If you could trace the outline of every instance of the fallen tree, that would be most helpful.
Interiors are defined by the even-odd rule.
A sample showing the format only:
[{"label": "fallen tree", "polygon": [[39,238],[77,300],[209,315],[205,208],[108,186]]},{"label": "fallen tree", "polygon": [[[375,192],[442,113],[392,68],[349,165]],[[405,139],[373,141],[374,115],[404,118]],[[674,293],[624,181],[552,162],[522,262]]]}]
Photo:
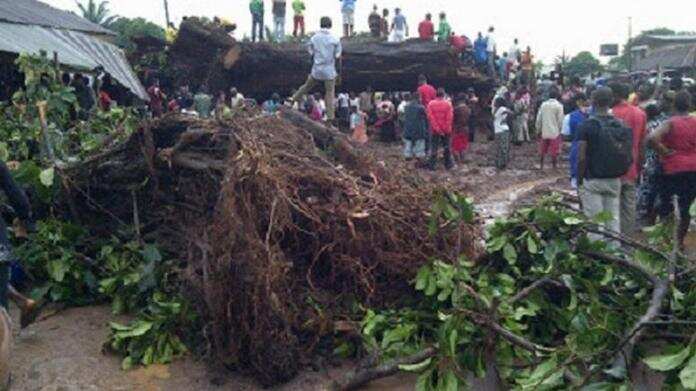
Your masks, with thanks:
[{"label": "fallen tree", "polygon": [[180,274],[184,295],[196,305],[205,322],[204,334],[209,344],[207,354],[215,363],[250,370],[264,386],[288,381],[320,351],[330,350],[335,321],[359,318],[355,305],[382,306],[399,302],[414,295],[409,283],[420,266],[433,257],[451,257],[462,251],[475,259],[481,251],[478,227],[472,222],[444,227],[439,235],[428,236],[428,212],[432,197],[440,191],[405,172],[382,173],[381,166],[337,131],[312,122],[294,112],[284,112],[281,119],[244,112],[225,122],[201,121],[173,115],[145,125],[126,142],[65,171],[83,222],[95,232],[111,233],[120,226],[134,225],[145,240],[157,243],[169,253],[179,254],[183,262]]},{"label": "fallen tree", "polygon": [[[693,277],[693,262],[678,255],[668,226],[658,226],[649,231],[649,243],[641,243],[614,233],[603,231],[554,196],[530,207],[522,207],[509,218],[500,220],[490,229],[486,256],[474,263],[461,258],[459,263],[436,261],[420,269],[414,286],[423,296],[414,306],[381,312],[370,312],[363,322],[363,334],[372,355],[387,360],[384,364],[359,368],[333,384],[334,391],[355,389],[375,379],[404,371],[420,373],[416,390],[449,390],[467,386],[477,389],[584,389],[617,390],[644,387],[633,375],[642,366],[667,374],[658,378],[660,389],[696,389],[696,352],[692,349],[696,336],[696,292]],[[471,384],[472,377],[497,378],[478,387]],[[590,232],[602,239],[596,241],[588,236]],[[654,355],[655,349],[666,353]]]},{"label": "fallen tree", "polygon": [[[205,83],[214,92],[234,86],[247,95],[257,98],[265,98],[276,92],[287,95],[304,83],[311,69],[311,58],[304,44],[294,42],[280,44],[237,42],[214,24],[206,24],[195,18],[189,18],[181,24],[178,38],[169,50],[169,62],[175,74],[183,76],[195,88]],[[343,53],[340,90],[362,92],[368,85],[379,91],[402,91],[416,88],[417,79],[420,74],[426,74],[435,85],[444,86],[451,92],[463,91],[472,86],[484,92],[493,88],[493,83],[475,67],[473,57],[466,55],[461,58],[453,53],[449,45],[412,39],[402,43],[393,43],[365,38],[343,41]]]}]

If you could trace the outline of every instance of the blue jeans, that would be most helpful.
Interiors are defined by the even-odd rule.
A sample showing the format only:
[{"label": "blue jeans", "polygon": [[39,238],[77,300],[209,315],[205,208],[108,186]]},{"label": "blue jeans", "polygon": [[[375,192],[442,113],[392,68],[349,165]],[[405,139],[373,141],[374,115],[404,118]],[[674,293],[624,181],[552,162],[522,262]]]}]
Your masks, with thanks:
[{"label": "blue jeans", "polygon": [[425,139],[421,139],[413,141],[404,139],[404,158],[411,158],[415,157],[420,159],[425,158],[426,154],[426,143]]},{"label": "blue jeans", "polygon": [[263,22],[264,18],[264,14],[257,15],[252,13],[252,42],[256,42],[258,36],[259,41],[264,41],[264,24]]},{"label": "blue jeans", "polygon": [[274,32],[276,40],[279,42],[283,41],[285,36],[285,17],[283,16],[274,16],[273,21],[274,19]]}]

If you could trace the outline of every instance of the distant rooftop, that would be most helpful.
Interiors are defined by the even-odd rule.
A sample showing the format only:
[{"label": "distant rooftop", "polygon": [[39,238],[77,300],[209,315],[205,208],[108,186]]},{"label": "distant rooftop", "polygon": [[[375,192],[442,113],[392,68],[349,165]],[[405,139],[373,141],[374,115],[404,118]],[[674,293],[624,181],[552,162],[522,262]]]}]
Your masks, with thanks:
[{"label": "distant rooftop", "polygon": [[73,13],[55,8],[36,0],[0,0],[0,22],[39,26],[84,32],[95,34],[115,35],[115,33],[97,24],[91,22]]},{"label": "distant rooftop", "polygon": [[676,40],[683,41],[692,41],[692,40],[696,41],[696,34],[678,34],[676,35],[649,35],[649,37],[654,39],[661,40],[667,40],[672,41]]},{"label": "distant rooftop", "polygon": [[696,67],[696,43],[689,43],[669,46],[652,51],[644,58],[637,61],[635,65],[636,70],[646,71],[655,70],[659,65],[664,69],[677,69],[692,68]]}]

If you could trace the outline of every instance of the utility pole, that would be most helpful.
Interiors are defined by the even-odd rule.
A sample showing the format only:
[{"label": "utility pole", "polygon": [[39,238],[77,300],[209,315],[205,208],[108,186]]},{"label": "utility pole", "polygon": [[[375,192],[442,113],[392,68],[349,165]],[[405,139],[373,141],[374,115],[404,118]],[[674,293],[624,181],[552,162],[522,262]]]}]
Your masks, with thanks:
[{"label": "utility pole", "polygon": [[169,28],[170,24],[170,17],[168,4],[168,0],[164,0],[164,6],[166,22],[166,27]]},{"label": "utility pole", "polygon": [[632,45],[633,47],[632,38],[633,38],[632,34],[633,30],[632,25],[632,17],[628,17],[628,38],[629,36],[627,49],[628,51],[628,70],[630,74],[632,72],[633,64],[633,58]]}]

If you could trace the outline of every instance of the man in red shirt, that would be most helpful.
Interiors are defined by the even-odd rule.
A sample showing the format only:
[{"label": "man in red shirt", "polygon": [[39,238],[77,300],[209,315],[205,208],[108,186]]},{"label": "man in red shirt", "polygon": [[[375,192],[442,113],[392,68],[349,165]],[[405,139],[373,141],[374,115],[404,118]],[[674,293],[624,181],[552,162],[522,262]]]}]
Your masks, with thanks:
[{"label": "man in red shirt", "polygon": [[425,20],[420,23],[418,29],[420,39],[426,41],[432,41],[434,37],[434,25],[432,21],[432,14],[428,13],[425,18]]},{"label": "man in red shirt", "polygon": [[445,99],[445,90],[441,88],[437,90],[436,99],[430,102],[427,108],[427,114],[430,124],[432,141],[430,163],[429,162],[430,169],[435,170],[437,166],[437,156],[439,148],[442,147],[444,154],[444,161],[446,169],[451,169],[453,165],[450,147],[450,138],[452,133],[454,114],[453,104]]},{"label": "man in red shirt", "polygon": [[425,75],[420,75],[418,82],[419,86],[417,90],[419,92],[423,106],[427,108],[430,102],[435,99],[437,95],[437,91],[433,86],[428,84],[427,79]]},{"label": "man in red shirt", "polygon": [[629,170],[622,178],[620,201],[620,211],[621,233],[630,236],[635,233],[636,217],[636,182],[639,176],[643,161],[643,147],[646,136],[646,131],[647,117],[644,111],[637,107],[630,105],[628,101],[630,90],[628,85],[620,83],[613,83],[610,87],[614,94],[615,103],[612,109],[613,115],[624,122],[624,124],[633,130],[633,163]]}]

